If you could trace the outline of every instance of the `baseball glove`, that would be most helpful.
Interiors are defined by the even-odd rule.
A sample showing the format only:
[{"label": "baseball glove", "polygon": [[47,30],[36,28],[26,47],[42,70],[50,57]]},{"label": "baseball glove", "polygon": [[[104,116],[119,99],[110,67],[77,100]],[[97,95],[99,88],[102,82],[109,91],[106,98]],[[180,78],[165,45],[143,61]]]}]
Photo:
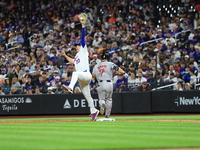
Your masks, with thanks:
[{"label": "baseball glove", "polygon": [[86,13],[82,13],[78,15],[78,19],[79,18],[81,23],[84,24],[88,23],[87,22],[87,14]]}]

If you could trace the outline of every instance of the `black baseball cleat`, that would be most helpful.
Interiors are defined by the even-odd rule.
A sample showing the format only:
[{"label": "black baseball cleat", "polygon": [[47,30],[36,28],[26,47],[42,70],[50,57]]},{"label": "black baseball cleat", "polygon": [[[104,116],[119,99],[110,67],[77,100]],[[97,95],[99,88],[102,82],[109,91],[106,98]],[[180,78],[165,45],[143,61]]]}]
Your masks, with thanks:
[{"label": "black baseball cleat", "polygon": [[69,94],[73,94],[73,92],[71,88],[65,85],[62,85],[62,89],[63,87]]},{"label": "black baseball cleat", "polygon": [[107,116],[106,114],[105,118],[109,118],[108,114]]}]

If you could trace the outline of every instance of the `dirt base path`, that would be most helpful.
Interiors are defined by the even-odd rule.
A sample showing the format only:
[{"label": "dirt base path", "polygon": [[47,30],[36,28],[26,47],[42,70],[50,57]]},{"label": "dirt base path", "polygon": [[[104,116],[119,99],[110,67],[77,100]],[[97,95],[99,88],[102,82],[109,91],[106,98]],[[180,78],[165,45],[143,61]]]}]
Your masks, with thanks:
[{"label": "dirt base path", "polygon": [[[44,123],[61,122],[86,122],[91,121],[89,116],[87,115],[40,115],[36,116],[0,116],[0,124],[4,123]],[[36,120],[18,121],[7,121],[6,119],[22,119],[39,118],[71,118],[74,117],[88,117],[88,120],[70,120],[71,119],[67,120],[63,119],[64,120]],[[138,122],[171,122],[195,122],[200,123],[200,120],[118,120],[118,119],[115,121],[121,121]],[[158,116],[175,115],[200,115],[200,114],[135,114],[137,115],[133,114],[135,115],[112,115],[112,118],[115,118],[117,116]],[[103,116],[98,116],[98,118],[103,118]],[[5,119],[4,120],[1,121],[1,119]]]},{"label": "dirt base path", "polygon": [[[91,120],[33,120],[31,121],[0,121],[0,124],[4,124],[17,123],[46,123],[61,122],[88,122]],[[195,122],[200,123],[200,120],[115,120],[117,121],[121,121],[136,122]]]}]

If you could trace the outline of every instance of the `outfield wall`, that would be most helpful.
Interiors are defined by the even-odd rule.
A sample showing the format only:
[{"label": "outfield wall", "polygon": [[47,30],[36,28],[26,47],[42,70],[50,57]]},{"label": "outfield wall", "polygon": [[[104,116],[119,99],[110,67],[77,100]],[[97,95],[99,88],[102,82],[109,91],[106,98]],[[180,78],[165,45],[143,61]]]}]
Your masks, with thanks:
[{"label": "outfield wall", "polygon": [[[113,93],[113,105],[112,114],[123,114],[146,113],[169,113],[167,112],[176,113],[186,113],[193,112],[197,113],[200,112],[200,91],[152,91],[148,92],[133,92]],[[89,114],[89,108],[87,102],[82,94],[75,94],[71,95],[67,94],[53,94],[51,95],[10,95],[0,96],[0,115],[36,115],[59,114]],[[99,109],[98,98],[98,94],[92,94],[94,101],[95,107]]]}]

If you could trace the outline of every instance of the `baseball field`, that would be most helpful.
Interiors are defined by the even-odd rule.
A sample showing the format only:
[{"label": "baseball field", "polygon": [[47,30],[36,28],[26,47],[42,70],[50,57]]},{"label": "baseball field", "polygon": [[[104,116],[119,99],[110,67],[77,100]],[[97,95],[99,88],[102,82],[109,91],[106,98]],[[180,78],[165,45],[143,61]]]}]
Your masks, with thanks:
[{"label": "baseball field", "polygon": [[[42,118],[38,116],[32,117],[28,116],[18,117],[6,117],[0,116],[0,150],[55,150],[80,149],[87,150],[94,149],[98,150],[103,149],[163,149],[200,149],[200,115],[196,114],[190,115],[183,114],[185,115],[140,115],[118,116],[111,116],[117,121],[98,121],[92,122],[88,116],[43,116]],[[100,115],[98,118],[102,118]]]}]

